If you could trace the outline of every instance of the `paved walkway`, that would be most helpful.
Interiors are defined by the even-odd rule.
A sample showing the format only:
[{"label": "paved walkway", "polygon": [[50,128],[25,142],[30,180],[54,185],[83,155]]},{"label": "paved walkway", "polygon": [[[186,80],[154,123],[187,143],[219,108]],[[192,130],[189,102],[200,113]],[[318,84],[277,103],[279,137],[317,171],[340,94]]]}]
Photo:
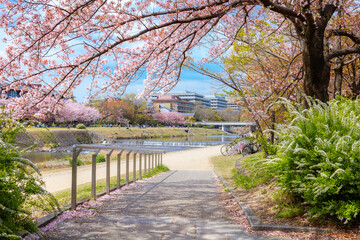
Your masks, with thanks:
[{"label": "paved walkway", "polygon": [[71,219],[62,223],[53,231],[46,234],[49,239],[181,239],[246,239],[270,239],[248,234],[230,219],[226,211],[218,200],[218,191],[211,171],[197,170],[172,170],[157,177],[132,189],[124,191],[124,194],[116,195],[115,200],[107,202],[98,215],[92,217]]}]

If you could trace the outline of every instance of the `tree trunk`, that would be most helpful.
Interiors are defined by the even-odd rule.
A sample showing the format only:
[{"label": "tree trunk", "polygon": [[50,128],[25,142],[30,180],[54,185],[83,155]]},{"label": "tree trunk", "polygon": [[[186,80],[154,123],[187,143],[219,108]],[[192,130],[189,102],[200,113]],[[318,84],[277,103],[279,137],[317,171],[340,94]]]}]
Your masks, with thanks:
[{"label": "tree trunk", "polygon": [[329,100],[328,89],[330,78],[330,68],[325,61],[324,56],[324,33],[318,30],[312,30],[306,29],[305,35],[302,42],[303,53],[304,73],[305,73],[303,85],[305,94],[311,97],[321,100],[322,102],[326,102]]},{"label": "tree trunk", "polygon": [[342,73],[343,67],[340,59],[336,59],[336,64],[337,66],[334,71],[335,76],[334,81],[334,96],[332,97],[336,98],[336,96],[341,96],[342,94],[342,77],[343,79]]}]

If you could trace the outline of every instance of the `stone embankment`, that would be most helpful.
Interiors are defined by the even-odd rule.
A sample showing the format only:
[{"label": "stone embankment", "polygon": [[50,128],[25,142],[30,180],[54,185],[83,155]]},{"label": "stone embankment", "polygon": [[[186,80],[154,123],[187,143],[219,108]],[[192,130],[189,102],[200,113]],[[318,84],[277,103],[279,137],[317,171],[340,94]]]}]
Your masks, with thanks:
[{"label": "stone embankment", "polygon": [[17,139],[18,141],[30,146],[36,143],[37,149],[46,150],[57,147],[67,147],[76,144],[80,144],[99,143],[104,141],[104,139],[133,139],[168,138],[194,136],[221,135],[225,133],[216,129],[194,128],[186,129],[188,128],[169,128],[165,127],[159,128],[140,128],[134,127],[130,128],[118,127],[96,127],[92,128],[88,128],[83,130],[71,128],[70,129],[64,128],[27,128],[28,137],[25,133]]}]

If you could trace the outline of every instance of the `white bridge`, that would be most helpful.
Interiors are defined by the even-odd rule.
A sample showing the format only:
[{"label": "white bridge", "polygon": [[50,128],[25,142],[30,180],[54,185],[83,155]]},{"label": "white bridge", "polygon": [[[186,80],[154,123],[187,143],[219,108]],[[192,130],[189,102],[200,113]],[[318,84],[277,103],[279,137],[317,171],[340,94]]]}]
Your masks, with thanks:
[{"label": "white bridge", "polygon": [[252,122],[199,122],[194,124],[199,124],[211,126],[217,126],[221,127],[221,130],[225,132],[230,132],[230,128],[233,127],[242,127],[251,126],[249,127],[254,128],[256,127],[256,123]]}]

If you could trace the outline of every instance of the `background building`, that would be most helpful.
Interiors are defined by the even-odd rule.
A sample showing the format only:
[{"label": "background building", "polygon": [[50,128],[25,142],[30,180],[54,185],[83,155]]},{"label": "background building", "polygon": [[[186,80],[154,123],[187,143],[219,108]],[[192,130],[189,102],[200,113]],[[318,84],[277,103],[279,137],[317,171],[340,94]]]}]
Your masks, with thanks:
[{"label": "background building", "polygon": [[211,103],[209,99],[207,99],[202,95],[194,92],[186,91],[180,91],[178,92],[171,92],[170,94],[178,97],[182,99],[183,100],[190,102],[194,104],[196,103],[200,103],[200,106],[211,108]]},{"label": "background building", "polygon": [[215,95],[207,95],[204,97],[210,101],[210,106],[211,108],[216,110],[217,109],[226,109],[228,107],[228,103],[224,96],[223,97]]},{"label": "background building", "polygon": [[226,97],[226,99],[228,103],[228,108],[229,108],[234,111],[241,111],[241,105],[240,107],[239,102],[240,100],[236,97]]},{"label": "background building", "polygon": [[157,99],[153,100],[152,101],[154,109],[156,112],[160,112],[162,108],[165,108],[173,110],[180,113],[189,113],[193,112],[194,108],[194,104],[188,101],[185,101],[178,97],[173,95],[166,95],[162,96],[158,96]]}]

